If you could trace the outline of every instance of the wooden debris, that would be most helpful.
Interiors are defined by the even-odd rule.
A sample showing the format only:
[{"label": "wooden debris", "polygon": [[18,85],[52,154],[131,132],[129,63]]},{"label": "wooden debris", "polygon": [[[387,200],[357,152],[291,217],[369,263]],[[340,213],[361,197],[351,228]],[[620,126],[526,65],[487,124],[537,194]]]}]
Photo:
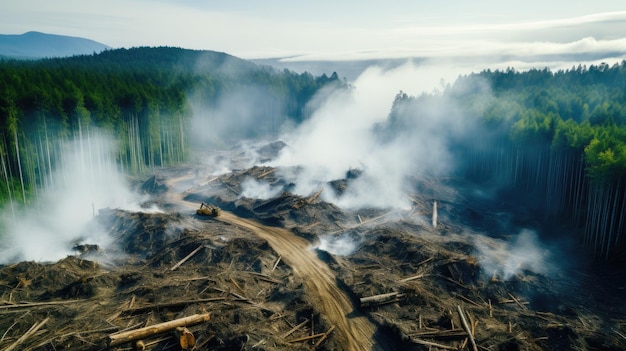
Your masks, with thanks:
[{"label": "wooden debris", "polygon": [[294,327],[290,330],[282,335],[281,338],[283,338],[283,339],[287,337],[293,333],[301,328],[309,322],[309,321],[307,318],[306,320]]},{"label": "wooden debris", "polygon": [[400,283],[403,283],[418,279],[422,278],[428,275],[424,273],[423,273],[410,277],[399,280]]},{"label": "wooden debris", "polygon": [[478,307],[483,307],[483,305],[481,305],[478,303],[462,295],[457,293],[454,293],[452,294],[464,301]]},{"label": "wooden debris", "polygon": [[45,318],[44,320],[38,323],[36,323],[24,334],[8,347],[3,350],[4,351],[11,351],[22,344],[24,342],[30,337],[33,335],[42,327],[48,322],[49,318]]},{"label": "wooden debris", "polygon": [[280,262],[282,257],[280,256],[279,256],[272,268],[271,272],[274,272]]},{"label": "wooden debris", "polygon": [[334,324],[319,340],[315,343],[314,347],[317,348],[321,345],[334,330],[335,328]]},{"label": "wooden debris", "polygon": [[458,350],[458,348],[456,347],[441,344],[423,340],[420,339],[410,338],[410,342],[423,345],[441,349],[454,350]]},{"label": "wooden debris", "polygon": [[142,328],[112,334],[107,337],[107,343],[109,347],[113,347],[130,342],[174,330],[179,327],[185,327],[205,322],[210,319],[210,313],[206,313],[202,314],[198,314],[158,324]]},{"label": "wooden debris", "polygon": [[281,284],[282,282],[273,278],[270,277],[265,274],[253,272],[245,272],[247,273],[255,276],[262,280],[273,283],[277,284]]},{"label": "wooden debris", "polygon": [[509,293],[508,295],[512,298],[515,303],[519,305],[522,310],[527,310],[527,307],[519,301],[516,297]]},{"label": "wooden debris", "polygon": [[440,330],[428,331],[410,334],[411,337],[432,338],[445,338],[466,337],[466,332],[462,329],[450,329],[446,330]]},{"label": "wooden debris", "polygon": [[478,350],[474,337],[472,333],[472,329],[469,326],[460,305],[457,305],[457,311],[459,315],[462,325],[465,331],[467,332],[473,351],[478,351]]},{"label": "wooden debris", "polygon": [[175,334],[178,341],[182,350],[190,350],[194,349],[195,345],[195,338],[193,334],[185,327],[179,327],[175,329]]},{"label": "wooden debris", "polygon": [[405,296],[396,292],[382,294],[366,297],[360,298],[361,307],[374,306],[395,302],[397,302],[401,297]]},{"label": "wooden debris", "polygon": [[211,298],[188,300],[171,302],[154,304],[146,306],[142,306],[130,308],[123,310],[122,313],[131,314],[158,309],[167,308],[171,308],[184,307],[188,305],[195,304],[199,304],[209,302],[222,301],[227,299],[227,297],[213,297]]},{"label": "wooden debris", "polygon": [[273,169],[270,169],[264,172],[258,176],[257,175],[257,179],[260,179],[270,174],[275,172],[276,170],[276,168],[271,168]]},{"label": "wooden debris", "polygon": [[317,338],[323,337],[326,333],[320,333],[312,335],[311,335],[294,339],[286,341],[288,343],[293,343],[305,341]]},{"label": "wooden debris", "polygon": [[90,300],[87,299],[83,299],[79,300],[68,300],[60,301],[38,302],[25,302],[17,304],[8,305],[0,306],[0,310],[9,309],[29,308],[36,307],[56,305],[60,305],[76,303],[85,302]]},{"label": "wooden debris", "polygon": [[201,245],[198,247],[189,254],[186,256],[172,267],[171,266],[170,271],[173,271],[183,264],[192,257],[203,248],[204,248],[204,245]]}]

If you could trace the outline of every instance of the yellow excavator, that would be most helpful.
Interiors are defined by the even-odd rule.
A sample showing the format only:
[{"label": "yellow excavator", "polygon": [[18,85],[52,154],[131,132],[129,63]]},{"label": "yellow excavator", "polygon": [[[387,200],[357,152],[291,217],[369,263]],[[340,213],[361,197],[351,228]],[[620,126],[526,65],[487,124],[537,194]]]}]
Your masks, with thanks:
[{"label": "yellow excavator", "polygon": [[221,212],[220,208],[214,205],[208,204],[204,202],[202,202],[199,209],[196,210],[196,213],[199,215],[215,217],[219,216]]}]

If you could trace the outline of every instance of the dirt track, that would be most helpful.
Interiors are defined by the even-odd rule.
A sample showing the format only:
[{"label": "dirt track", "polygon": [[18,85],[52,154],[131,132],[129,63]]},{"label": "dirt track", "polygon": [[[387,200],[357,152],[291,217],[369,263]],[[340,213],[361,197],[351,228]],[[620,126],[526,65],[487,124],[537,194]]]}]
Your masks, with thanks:
[{"label": "dirt track", "polygon": [[[267,226],[250,219],[241,218],[227,211],[223,211],[217,219],[249,230],[259,237],[267,241],[274,251],[279,254],[284,262],[291,266],[295,273],[305,281],[308,296],[325,317],[329,323],[336,327],[338,340],[345,350],[373,350],[375,346],[374,338],[375,326],[364,316],[358,316],[349,298],[336,284],[336,277],[325,262],[319,259],[307,240],[296,235],[287,229]],[[197,208],[198,204],[185,201],[180,193],[169,197],[174,202],[189,208]],[[171,179],[168,183],[173,185],[190,177],[180,177],[182,178]]]}]

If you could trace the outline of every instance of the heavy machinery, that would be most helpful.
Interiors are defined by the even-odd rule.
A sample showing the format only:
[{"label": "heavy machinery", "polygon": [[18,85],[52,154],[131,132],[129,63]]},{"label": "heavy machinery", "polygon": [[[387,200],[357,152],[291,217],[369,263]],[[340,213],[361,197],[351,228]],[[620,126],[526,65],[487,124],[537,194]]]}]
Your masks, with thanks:
[{"label": "heavy machinery", "polygon": [[219,216],[221,212],[220,208],[214,205],[205,203],[206,202],[202,202],[199,209],[196,210],[196,213],[199,215],[215,217]]}]

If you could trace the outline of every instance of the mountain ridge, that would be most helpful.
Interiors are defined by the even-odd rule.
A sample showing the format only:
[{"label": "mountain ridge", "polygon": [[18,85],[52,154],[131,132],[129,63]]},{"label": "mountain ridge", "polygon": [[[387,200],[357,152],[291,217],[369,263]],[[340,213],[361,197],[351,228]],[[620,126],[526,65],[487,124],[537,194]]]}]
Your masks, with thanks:
[{"label": "mountain ridge", "polygon": [[110,46],[90,39],[80,37],[51,34],[34,31],[30,31],[22,34],[0,34],[0,56],[4,57],[24,59],[32,59],[58,57],[65,57],[77,55],[90,54],[100,52],[111,48]]}]

